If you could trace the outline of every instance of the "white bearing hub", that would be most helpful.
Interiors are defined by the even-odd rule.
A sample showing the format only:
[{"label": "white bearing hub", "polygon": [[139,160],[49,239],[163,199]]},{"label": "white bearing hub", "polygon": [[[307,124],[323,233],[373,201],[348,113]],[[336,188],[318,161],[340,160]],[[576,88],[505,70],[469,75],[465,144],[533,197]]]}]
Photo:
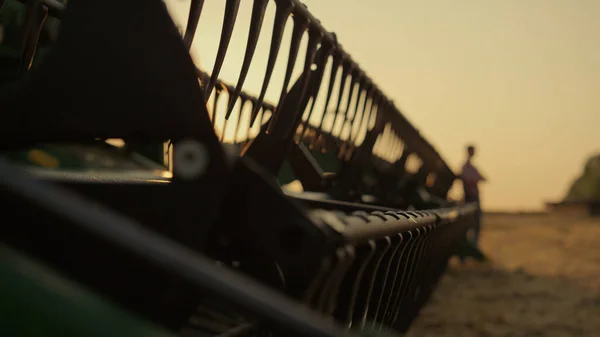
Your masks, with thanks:
[{"label": "white bearing hub", "polygon": [[174,158],[173,158],[175,174],[179,177],[186,180],[191,180],[196,178],[203,174],[207,168],[209,163],[208,153],[204,145],[194,140],[186,140],[176,143],[174,150]]}]

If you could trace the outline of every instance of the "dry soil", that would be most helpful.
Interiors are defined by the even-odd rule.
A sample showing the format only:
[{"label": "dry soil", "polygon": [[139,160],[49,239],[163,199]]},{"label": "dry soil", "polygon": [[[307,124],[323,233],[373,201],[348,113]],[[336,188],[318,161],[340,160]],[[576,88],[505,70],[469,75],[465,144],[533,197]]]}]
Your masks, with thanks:
[{"label": "dry soil", "polygon": [[581,336],[600,337],[600,219],[544,215],[486,215],[483,220],[484,226],[480,245],[492,262],[483,264],[472,262],[461,264],[455,261],[408,334],[409,337],[532,336]]}]

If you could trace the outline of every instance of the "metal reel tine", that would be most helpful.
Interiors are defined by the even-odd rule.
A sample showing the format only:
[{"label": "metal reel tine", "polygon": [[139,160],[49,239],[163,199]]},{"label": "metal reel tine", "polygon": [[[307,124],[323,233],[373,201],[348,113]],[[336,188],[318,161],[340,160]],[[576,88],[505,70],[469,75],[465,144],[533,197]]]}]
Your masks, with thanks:
[{"label": "metal reel tine", "polygon": [[48,7],[39,0],[35,0],[31,1],[28,1],[26,5],[26,20],[24,26],[22,41],[22,47],[23,49],[21,62],[20,73],[26,73],[31,68],[36,52],[40,36],[46,20],[48,16]]}]

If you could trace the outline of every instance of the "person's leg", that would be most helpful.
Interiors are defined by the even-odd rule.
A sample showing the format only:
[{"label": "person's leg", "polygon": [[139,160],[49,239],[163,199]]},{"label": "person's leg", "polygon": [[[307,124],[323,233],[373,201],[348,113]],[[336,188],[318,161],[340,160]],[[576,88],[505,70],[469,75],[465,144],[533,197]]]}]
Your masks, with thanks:
[{"label": "person's leg", "polygon": [[[464,244],[467,245],[471,242],[475,242],[476,238],[475,236],[476,236],[474,228],[469,228],[465,234],[465,240]],[[475,201],[473,197],[469,195],[465,195],[464,200],[465,203],[470,203]],[[462,254],[465,253],[461,251],[461,253],[459,256],[461,264],[464,264],[466,261],[466,256]],[[467,248],[462,248],[465,249]]]},{"label": "person's leg", "polygon": [[481,221],[482,215],[481,206],[479,201],[479,197],[478,199],[474,201],[477,202],[478,208],[476,215],[475,224],[474,223],[473,234],[473,243],[477,246],[478,246],[479,236],[480,238],[481,226]]},{"label": "person's leg", "polygon": [[481,212],[479,198],[478,196],[469,195],[465,197],[465,203],[476,203],[478,208],[475,217],[473,226],[468,230],[467,235],[468,240],[476,246],[477,246],[480,234],[481,226]]}]

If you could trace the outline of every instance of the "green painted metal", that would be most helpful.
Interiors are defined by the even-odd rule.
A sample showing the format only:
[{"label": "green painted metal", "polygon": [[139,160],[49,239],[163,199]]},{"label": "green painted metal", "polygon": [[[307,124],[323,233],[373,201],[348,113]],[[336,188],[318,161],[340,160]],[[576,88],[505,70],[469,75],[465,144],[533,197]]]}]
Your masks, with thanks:
[{"label": "green painted metal", "polygon": [[[121,309],[112,303],[80,285],[62,276],[55,271],[5,245],[0,244],[0,306],[0,336],[21,337],[57,336],[68,337],[176,337],[176,335]],[[390,332],[378,329],[359,331],[352,329],[355,336],[395,336]]]},{"label": "green painted metal", "polygon": [[[325,172],[339,172],[341,165],[341,161],[337,157],[336,153],[326,152],[324,153],[320,151],[316,150],[312,150],[311,153],[321,169]],[[278,177],[278,182],[282,185],[287,184],[297,179],[293,173],[290,163],[286,161],[279,172]]]},{"label": "green painted metal", "polygon": [[285,185],[290,183],[295,180],[296,180],[296,176],[294,174],[291,166],[289,162],[285,160],[279,172],[277,179],[280,185]]},{"label": "green painted metal", "polygon": [[14,337],[43,336],[78,337],[174,337],[176,336],[119,308],[105,299],[91,292],[80,285],[65,278],[48,268],[4,245],[0,245],[0,306],[0,336]]},{"label": "green painted metal", "polygon": [[[10,160],[18,163],[30,165],[61,169],[76,169],[93,168],[94,165],[91,165],[80,158],[74,155],[62,147],[42,145],[23,150],[9,152],[5,154],[5,157]],[[39,160],[42,157],[47,160]]]},{"label": "green painted metal", "polygon": [[[134,170],[139,171],[159,171],[166,170],[165,164],[158,161],[159,155],[163,155],[162,151],[158,151],[157,147],[148,146],[146,152],[141,154],[140,151],[134,153],[121,148],[105,144],[43,144],[20,150],[11,151],[4,153],[0,156],[5,158],[13,162],[29,166],[60,170],[71,171],[101,170],[118,171]],[[154,155],[154,161],[146,156]],[[139,150],[145,149],[140,146]]]},{"label": "green painted metal", "polygon": [[163,143],[159,143],[155,144],[147,144],[132,146],[130,146],[130,149],[135,152],[140,154],[145,157],[161,165],[165,166],[165,151]]},{"label": "green painted metal", "polygon": [[319,151],[315,151],[311,151],[316,161],[319,163],[324,172],[338,172],[341,166],[341,160],[337,158],[336,154],[331,152],[323,153]]}]

